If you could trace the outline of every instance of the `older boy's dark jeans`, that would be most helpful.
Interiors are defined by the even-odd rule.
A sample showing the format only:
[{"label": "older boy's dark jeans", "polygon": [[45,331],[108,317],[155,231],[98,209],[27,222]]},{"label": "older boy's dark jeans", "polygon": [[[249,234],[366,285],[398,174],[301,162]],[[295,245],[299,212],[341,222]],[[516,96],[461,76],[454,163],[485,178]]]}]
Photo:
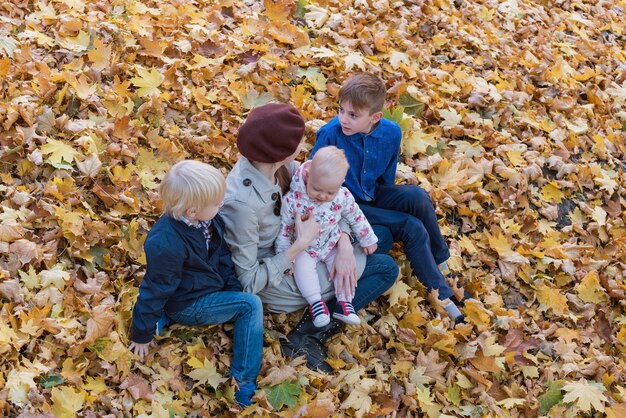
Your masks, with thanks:
[{"label": "older boy's dark jeans", "polygon": [[220,291],[205,296],[198,299],[184,310],[173,313],[167,313],[173,322],[188,325],[197,325],[220,324],[228,322],[234,322],[233,357],[230,373],[240,386],[255,381],[259,372],[262,356],[263,334],[263,310],[260,298],[255,294],[233,291]]},{"label": "older boy's dark jeans", "polygon": [[404,243],[404,250],[415,275],[425,286],[428,290],[437,289],[442,300],[450,297],[454,294],[437,266],[449,258],[450,253],[440,230],[433,205],[427,192],[418,186],[408,185],[381,185],[376,188],[375,200],[366,202],[358,201],[360,207],[371,225],[382,225],[388,228],[392,235],[394,240]]}]

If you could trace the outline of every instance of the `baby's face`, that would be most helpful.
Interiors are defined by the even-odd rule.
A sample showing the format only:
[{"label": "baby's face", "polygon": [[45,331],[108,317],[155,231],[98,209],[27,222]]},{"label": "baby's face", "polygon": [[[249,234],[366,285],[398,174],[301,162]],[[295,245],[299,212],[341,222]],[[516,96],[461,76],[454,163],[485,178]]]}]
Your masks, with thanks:
[{"label": "baby's face", "polygon": [[345,178],[345,173],[340,173],[326,174],[325,172],[322,176],[313,165],[309,171],[308,180],[306,185],[307,195],[317,203],[323,203],[332,201],[336,196]]}]

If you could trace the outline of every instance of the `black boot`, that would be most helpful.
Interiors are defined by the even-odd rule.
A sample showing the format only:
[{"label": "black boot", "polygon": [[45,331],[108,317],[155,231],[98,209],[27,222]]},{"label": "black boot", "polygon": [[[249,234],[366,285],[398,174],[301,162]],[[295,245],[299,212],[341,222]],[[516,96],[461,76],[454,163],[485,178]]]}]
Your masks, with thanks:
[{"label": "black boot", "polygon": [[312,316],[307,308],[298,324],[291,331],[287,336],[288,341],[281,343],[282,352],[284,356],[295,358],[304,355],[307,360],[307,366],[313,370],[318,370],[326,373],[330,373],[334,370],[325,362],[327,355],[324,343],[331,337],[340,331],[342,327],[342,323],[333,319],[329,324],[324,327],[315,327],[312,321]]}]

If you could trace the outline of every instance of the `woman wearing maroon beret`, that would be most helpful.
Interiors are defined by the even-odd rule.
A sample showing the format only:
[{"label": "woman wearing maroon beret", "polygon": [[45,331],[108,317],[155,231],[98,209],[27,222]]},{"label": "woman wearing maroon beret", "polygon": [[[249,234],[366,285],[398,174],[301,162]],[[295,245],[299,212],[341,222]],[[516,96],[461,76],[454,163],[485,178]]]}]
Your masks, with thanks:
[{"label": "woman wearing maroon beret", "polygon": [[[271,312],[293,312],[308,305],[299,290],[291,273],[292,263],[297,254],[305,250],[318,235],[319,227],[314,219],[298,219],[296,223],[297,239],[286,251],[276,254],[273,244],[280,230],[280,211],[282,195],[286,190],[297,165],[294,161],[304,140],[305,123],[297,108],[287,104],[268,104],[252,110],[238,133],[237,145],[242,156],[227,177],[227,189],[221,214],[226,224],[225,238],[231,250],[236,272],[245,291],[257,294]],[[354,294],[353,303],[356,310],[362,309],[392,286],[398,274],[398,267],[392,258],[386,254],[390,248],[392,240],[389,230],[374,227],[379,240],[379,253],[366,256],[358,245],[353,247],[348,233],[344,233],[338,244],[338,252],[332,273],[333,280],[329,280],[325,266],[319,266],[320,288],[331,312],[334,308],[334,288],[350,290]],[[341,328],[340,322],[333,320],[327,326],[320,328],[314,327],[308,309],[298,324],[287,336],[288,340],[282,347],[285,354],[292,356],[306,355],[308,367],[328,372],[332,370],[325,362],[326,356],[324,343]]]}]

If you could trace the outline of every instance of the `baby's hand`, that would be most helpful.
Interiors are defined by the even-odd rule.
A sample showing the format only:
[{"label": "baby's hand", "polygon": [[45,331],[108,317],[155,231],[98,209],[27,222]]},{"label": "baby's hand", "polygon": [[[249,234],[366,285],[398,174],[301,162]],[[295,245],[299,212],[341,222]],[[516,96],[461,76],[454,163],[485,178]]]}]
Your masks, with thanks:
[{"label": "baby's hand", "polygon": [[150,347],[154,347],[155,345],[154,341],[151,341],[151,342],[143,344],[133,342],[129,345],[129,349],[142,360],[145,358],[148,353]]},{"label": "baby's hand", "polygon": [[364,252],[366,255],[370,255],[374,253],[376,250],[378,246],[377,247],[377,243],[374,243],[374,244],[364,247],[363,248]]}]

